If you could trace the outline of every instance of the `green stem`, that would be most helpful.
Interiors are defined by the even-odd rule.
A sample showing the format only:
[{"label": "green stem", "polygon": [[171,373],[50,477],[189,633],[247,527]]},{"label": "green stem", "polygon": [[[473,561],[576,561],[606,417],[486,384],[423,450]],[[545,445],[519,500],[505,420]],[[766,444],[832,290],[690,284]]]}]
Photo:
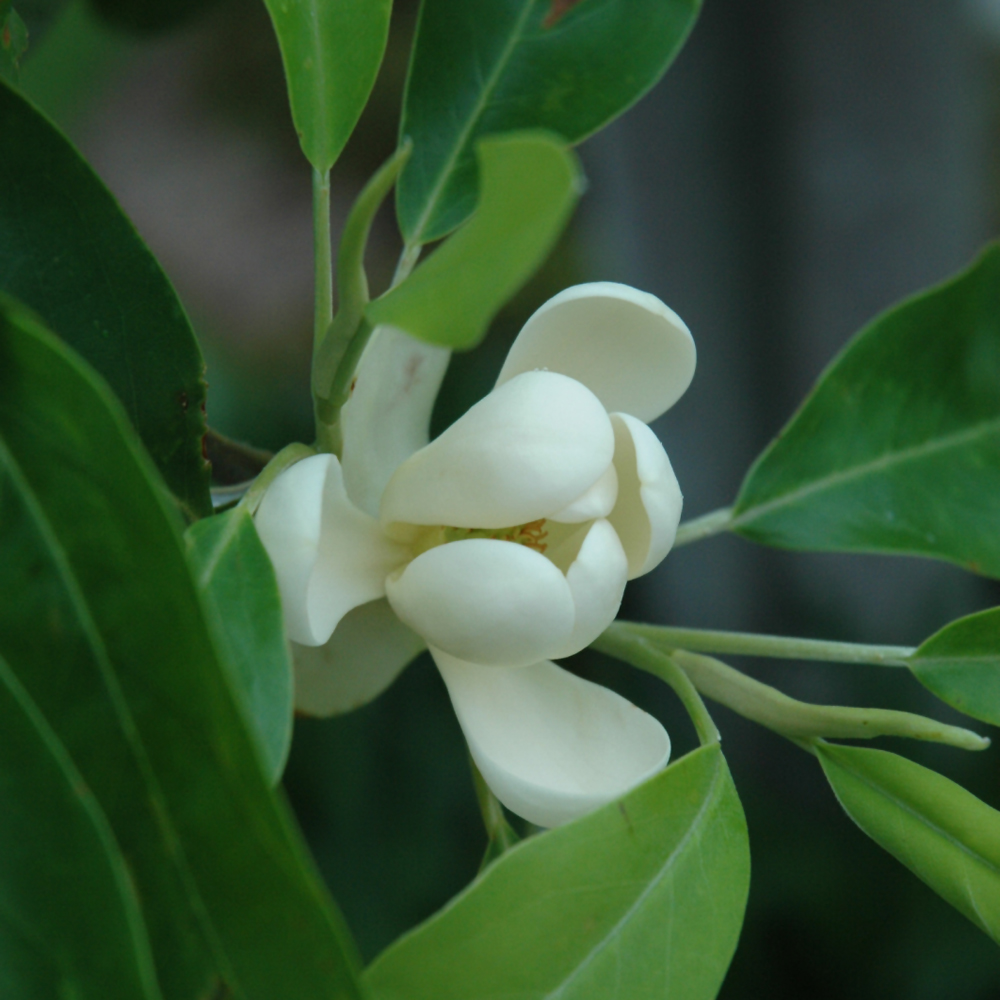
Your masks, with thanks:
[{"label": "green stem", "polygon": [[520,838],[505,817],[502,806],[489,787],[471,756],[469,762],[477,798],[488,839],[488,845],[481,864],[480,870],[519,842]]},{"label": "green stem", "polygon": [[662,646],[729,655],[745,655],[896,667],[906,667],[908,657],[916,651],[912,647],[872,645],[756,634],[660,626],[643,623],[621,622],[620,625]]},{"label": "green stem", "polygon": [[317,449],[342,457],[343,437],[340,417],[342,408],[350,398],[355,371],[373,331],[372,326],[363,318],[346,348],[331,385],[328,399],[323,401],[322,412],[323,419],[317,422]]},{"label": "green stem", "polygon": [[712,536],[728,529],[732,522],[732,507],[726,507],[680,524],[673,547],[676,548]]},{"label": "green stem", "polygon": [[331,421],[324,405],[330,398],[332,384],[350,343],[358,328],[369,300],[369,289],[364,264],[364,256],[373,220],[392,187],[410,152],[411,146],[407,140],[371,178],[356,199],[345,222],[337,257],[337,276],[338,308],[336,316],[317,337],[313,358],[312,387],[317,406],[317,418],[319,423]]},{"label": "green stem", "polygon": [[760,724],[796,742],[809,741],[817,737],[841,739],[869,739],[881,736],[897,736],[937,742],[968,750],[984,750],[990,745],[990,740],[965,729],[944,724],[918,715],[890,710],[818,705],[798,701],[771,687],[749,677],[713,658],[676,649],[670,655],[703,695]]},{"label": "green stem", "polygon": [[281,472],[305,458],[310,457],[315,454],[314,449],[306,445],[298,443],[293,443],[278,451],[250,487],[246,491],[240,500],[239,505],[248,509],[251,515],[255,513],[266,490]]},{"label": "green stem", "polygon": [[330,170],[320,171],[313,168],[312,177],[313,203],[314,263],[315,300],[314,305],[314,352],[325,336],[333,317],[333,287],[332,250],[330,226]]},{"label": "green stem", "polygon": [[592,644],[595,649],[625,661],[660,678],[670,685],[678,696],[692,720],[701,746],[720,742],[720,734],[696,688],[684,671],[673,662],[670,654],[658,649],[644,638],[622,629],[611,626]]}]

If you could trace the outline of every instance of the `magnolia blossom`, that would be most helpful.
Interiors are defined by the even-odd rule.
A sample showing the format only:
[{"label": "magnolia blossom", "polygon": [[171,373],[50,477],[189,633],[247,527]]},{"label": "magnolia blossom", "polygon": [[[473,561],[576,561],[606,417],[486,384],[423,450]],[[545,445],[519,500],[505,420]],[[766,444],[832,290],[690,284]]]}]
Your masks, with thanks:
[{"label": "magnolia blossom", "polygon": [[557,826],[617,797],[666,765],[671,741],[658,722],[613,692],[579,678],[550,662],[585,648],[615,619],[626,582],[655,568],[673,545],[683,500],[665,450],[647,424],[679,399],[694,375],[695,346],[683,322],[655,297],[615,283],[593,283],[570,288],[545,303],[529,320],[512,346],[494,389],[434,441],[427,443],[430,413],[449,355],[388,326],[376,330],[362,359],[352,397],[343,410],[343,461],[324,453],[301,461],[276,478],[255,515],[260,536],[274,564],[295,654],[297,706],[310,714],[331,714],[356,707],[380,693],[419,650],[429,648],[444,680],[474,759],[497,798],[513,811],[542,826]]}]

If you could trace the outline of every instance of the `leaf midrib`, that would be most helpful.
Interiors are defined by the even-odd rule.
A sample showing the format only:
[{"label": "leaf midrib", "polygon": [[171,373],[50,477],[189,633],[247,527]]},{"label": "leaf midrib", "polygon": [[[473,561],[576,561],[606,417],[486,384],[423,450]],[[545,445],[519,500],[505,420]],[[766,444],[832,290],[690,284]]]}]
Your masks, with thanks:
[{"label": "leaf midrib", "polygon": [[208,589],[220,562],[228,550],[231,543],[235,540],[241,526],[240,517],[237,513],[233,512],[215,543],[206,554],[198,572],[197,583],[200,590],[204,591]]},{"label": "leaf midrib", "polygon": [[907,802],[899,798],[873,779],[858,771],[853,765],[848,766],[834,757],[829,757],[836,765],[872,790],[876,792],[904,812],[911,816],[958,850],[965,854],[995,876],[1000,876],[1000,865],[993,863],[929,819],[925,814],[919,812]]},{"label": "leaf midrib", "polygon": [[419,217],[412,238],[406,241],[408,248],[420,244],[423,233],[438,204],[439,199],[461,153],[464,149],[473,130],[486,108],[503,72],[506,68],[517,45],[522,39],[526,22],[536,0],[525,0],[524,6],[513,27],[510,37],[485,83],[479,97],[465,125],[460,131],[452,150],[443,164],[433,188],[428,196],[424,211]]},{"label": "leaf midrib", "polygon": [[735,515],[729,525],[732,530],[752,523],[783,507],[797,503],[819,492],[836,487],[871,473],[888,469],[892,467],[973,441],[979,437],[1000,431],[1000,416],[960,431],[880,456],[873,460],[823,477],[757,506],[750,507]]},{"label": "leaf midrib", "polygon": [[67,552],[44,510],[43,506],[16,458],[0,435],[0,466],[6,469],[44,543],[88,645],[98,667],[121,733],[128,746],[145,785],[151,805],[151,812],[165,842],[166,852],[173,860],[196,922],[205,936],[204,942],[223,971],[230,975],[230,981],[236,981],[222,946],[175,826],[167,801],[100,632],[74,572]]},{"label": "leaf midrib", "polygon": [[933,656],[914,656],[910,658],[910,666],[963,666],[969,664],[989,664],[1000,665],[1000,648],[995,652],[987,654],[967,655],[957,654],[950,656],[937,655]]},{"label": "leaf midrib", "polygon": [[[49,754],[52,762],[66,784],[70,799],[89,821],[91,830],[104,852],[108,870],[121,904],[121,912],[130,936],[131,951],[135,961],[135,968],[146,1000],[163,1000],[156,976],[155,961],[147,928],[141,909],[137,888],[129,873],[126,860],[109,821],[99,802],[84,780],[69,752],[13,669],[0,653],[0,684],[5,687]],[[63,949],[49,945],[45,953],[59,961],[64,976],[72,977],[74,971],[65,960]],[[20,916],[0,908],[0,916],[8,918]],[[17,929],[28,930],[19,921]]]},{"label": "leaf midrib", "polygon": [[619,934],[652,892],[656,889],[671,870],[674,864],[683,853],[706,812],[716,801],[715,793],[722,777],[721,759],[717,759],[713,778],[700,807],[684,835],[665,860],[662,867],[615,924],[590,950],[577,964],[573,970],[559,985],[556,989],[542,995],[540,1000],[557,1000],[564,995],[565,991],[597,958]]},{"label": "leaf midrib", "polygon": [[[316,84],[317,108],[318,112],[317,131],[323,135],[323,148],[329,144],[329,136],[324,128],[330,120],[328,108],[328,99],[327,63],[324,57],[324,50],[321,24],[322,16],[320,6],[317,0],[313,0],[310,6],[310,18],[313,28],[310,38],[312,55],[317,69]],[[323,172],[329,171],[326,167]]]}]

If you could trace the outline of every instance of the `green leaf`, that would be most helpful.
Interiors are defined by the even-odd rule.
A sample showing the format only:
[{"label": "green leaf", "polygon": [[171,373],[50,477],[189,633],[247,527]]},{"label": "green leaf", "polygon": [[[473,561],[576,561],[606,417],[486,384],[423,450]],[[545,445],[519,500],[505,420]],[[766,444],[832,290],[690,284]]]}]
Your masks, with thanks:
[{"label": "green leaf", "polygon": [[211,513],[207,466],[201,454],[205,402],[204,365],[194,334],[168,280],[109,192],[58,130],[20,96],[0,82],[0,291],[6,291],[35,310],[49,327],[84,356],[111,385],[171,489],[192,516]]},{"label": "green leaf", "polygon": [[218,0],[91,0],[91,4],[101,17],[117,27],[138,33],[154,33],[168,30],[176,27],[214,5]]},{"label": "green leaf", "polygon": [[756,542],[796,549],[895,553],[938,557],[990,576],[1000,576],[1000,335],[1000,246],[992,245],[965,273],[881,315],[860,333],[825,372],[805,404],[749,471],[736,502],[730,527]]},{"label": "green leaf", "polygon": [[0,303],[0,590],[0,652],[58,734],[102,807],[130,863],[143,904],[165,997],[188,1000],[203,993],[204,975],[213,965],[245,1000],[357,997],[353,951],[342,922],[325,893],[283,805],[269,790],[254,745],[215,649],[186,560],[177,515],[114,397],[83,361],[8,300]]},{"label": "green leaf", "polygon": [[18,1000],[68,996],[78,1000],[159,1000],[160,996],[138,900],[126,862],[103,813],[60,741],[5,661],[0,657],[0,796],[3,806],[0,810],[0,995]]},{"label": "green leaf", "polygon": [[446,908],[381,954],[365,975],[378,1000],[481,1000],[485,998],[587,1000],[622,997],[669,997],[673,1000],[714,1000],[737,944],[748,890],[749,858],[745,819],[726,764],[717,744],[694,751],[624,798],[572,824],[525,841],[508,851]]},{"label": "green leaf", "polygon": [[611,121],[646,93],[666,71],[694,24],[701,0],[498,0],[483,5],[460,0],[423,0],[406,90],[400,135],[413,139],[414,151],[397,188],[397,212],[401,229],[410,245],[442,238],[470,215],[476,203],[477,174],[473,151],[482,135],[543,127],[576,144]]},{"label": "green leaf", "polygon": [[870,749],[820,744],[817,748],[822,767],[841,805],[859,827],[989,936],[1000,944],[1000,813],[942,775],[892,753]]},{"label": "green leaf", "polygon": [[373,326],[382,323],[394,325],[427,342],[459,349],[471,348],[482,339],[493,316],[526,281],[547,255],[565,224],[580,193],[581,181],[574,155],[556,138],[540,133],[523,133],[481,140],[477,147],[483,179],[479,203],[472,219],[429,257],[411,276],[366,307],[366,317]]},{"label": "green leaf", "polygon": [[195,523],[186,532],[189,559],[207,612],[216,630],[219,650],[235,690],[239,693],[260,753],[264,769],[273,785],[280,779],[290,747],[293,717],[293,674],[275,573],[247,510],[238,506],[230,511]]},{"label": "green leaf", "polygon": [[284,65],[293,119],[304,154],[315,169],[322,173],[330,169],[349,138],[365,106],[379,70],[386,46],[392,3],[388,0],[265,0],[278,39]]},{"label": "green leaf", "polygon": [[28,31],[25,23],[11,4],[10,0],[0,0],[0,78],[14,83],[18,82],[19,63],[28,46]]},{"label": "green leaf", "polygon": [[952,622],[925,641],[908,660],[909,668],[921,683],[947,704],[974,718],[1000,726],[1000,608],[993,608]]}]

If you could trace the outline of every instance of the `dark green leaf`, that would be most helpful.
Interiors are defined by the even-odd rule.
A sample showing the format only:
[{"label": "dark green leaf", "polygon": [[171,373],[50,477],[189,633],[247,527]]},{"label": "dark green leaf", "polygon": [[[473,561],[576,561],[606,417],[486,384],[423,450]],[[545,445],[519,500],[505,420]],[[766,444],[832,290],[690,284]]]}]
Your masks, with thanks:
[{"label": "dark green leaf", "polygon": [[18,77],[20,60],[28,47],[28,31],[24,22],[8,0],[0,0],[0,78],[16,84]]},{"label": "dark green leaf", "polygon": [[994,244],[962,275],[883,314],[864,329],[829,367],[804,405],[747,474],[734,509],[732,529],[757,542],[797,549],[899,553],[943,558],[989,576],[1000,576],[1000,246]]},{"label": "dark green leaf", "polygon": [[241,697],[266,772],[272,784],[277,783],[284,768],[291,742],[293,714],[293,673],[278,589],[273,569],[248,512],[241,507],[195,523],[186,532],[189,556],[203,601],[217,634],[220,653],[235,689]]},{"label": "dark green leaf", "polygon": [[841,805],[858,826],[993,939],[1000,944],[1000,813],[944,776],[887,751],[822,744],[818,748],[820,762]]},{"label": "dark green leaf", "polygon": [[523,133],[483,139],[477,147],[483,179],[480,201],[473,217],[409,277],[366,308],[366,316],[371,324],[391,324],[426,342],[468,350],[482,339],[493,316],[544,260],[566,222],[580,192],[580,177],[574,156],[557,138],[541,133]]},{"label": "dark green leaf", "polygon": [[46,1000],[57,996],[80,1000],[160,1000],[149,944],[129,870],[103,812],[59,740],[5,661],[0,657],[0,822],[0,995],[11,1000]]},{"label": "dark green leaf", "polygon": [[1000,608],[995,608],[954,621],[925,641],[909,659],[910,668],[919,681],[947,704],[974,718],[1000,726]]},{"label": "dark green leaf", "polygon": [[210,514],[207,467],[201,455],[205,402],[204,365],[194,335],[170,283],[108,191],[58,130],[16,93],[0,83],[0,288],[27,304],[101,373],[117,394],[170,488],[193,515]]},{"label": "dark green leaf", "polygon": [[748,887],[749,858],[745,820],[730,774],[717,744],[696,749],[630,795],[574,823],[519,844],[490,866],[474,884],[440,913],[389,948],[370,968],[365,977],[378,1000],[477,1000],[516,997],[520,1000],[668,997],[672,1000],[714,1000],[738,941]]},{"label": "dark green leaf", "polygon": [[115,399],[84,362],[11,303],[0,302],[0,496],[5,509],[0,521],[0,651],[60,737],[103,809],[130,862],[145,911],[165,997],[190,1000],[205,969],[204,940],[210,942],[215,966],[245,1000],[357,997],[353,954],[345,929],[318,881],[285,809],[270,791],[236,699],[218,659],[187,564],[176,514]]},{"label": "dark green leaf", "polygon": [[701,0],[497,0],[484,4],[458,0],[423,0],[407,85],[400,134],[413,140],[414,152],[401,177],[397,193],[397,215],[408,243],[424,243],[441,237],[465,220],[476,206],[476,165],[473,152],[477,140],[485,135],[530,128],[550,129],[572,143],[581,141],[627,109],[656,83],[673,60],[694,24]]},{"label": "dark green leaf", "polygon": [[279,41],[286,75],[293,120],[306,158],[320,173],[329,170],[349,138],[367,101],[381,64],[387,40],[392,3],[387,0],[265,0]]}]

